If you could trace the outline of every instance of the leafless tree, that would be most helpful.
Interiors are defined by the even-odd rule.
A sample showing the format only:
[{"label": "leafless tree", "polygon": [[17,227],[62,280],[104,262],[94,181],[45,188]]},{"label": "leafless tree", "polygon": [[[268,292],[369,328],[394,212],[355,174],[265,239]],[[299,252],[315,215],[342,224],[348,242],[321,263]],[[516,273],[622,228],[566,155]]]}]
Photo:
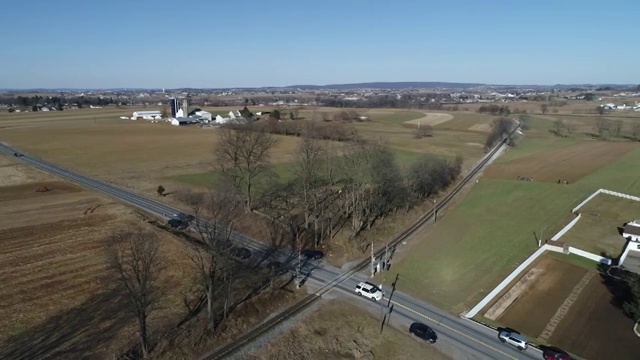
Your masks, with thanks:
[{"label": "leafless tree", "polygon": [[106,253],[110,272],[116,285],[127,297],[130,311],[137,317],[139,335],[143,357],[147,356],[150,351],[150,347],[147,321],[151,313],[157,309],[162,295],[162,289],[158,280],[160,275],[164,268],[164,262],[159,249],[159,240],[156,234],[140,230],[126,230],[113,233],[106,238]]},{"label": "leafless tree", "polygon": [[605,114],[606,110],[604,107],[605,106],[597,106],[596,108],[596,112],[601,116],[603,116]]},{"label": "leafless tree", "polygon": [[569,132],[567,124],[564,120],[558,119],[553,122],[554,124],[554,132],[557,136],[566,137],[566,136],[565,132]]},{"label": "leafless tree", "polygon": [[221,129],[219,142],[217,143],[215,151],[217,167],[222,177],[231,184],[237,191],[245,196],[245,211],[249,212],[253,210],[253,202],[258,190],[269,180],[270,168],[269,156],[271,151],[278,141],[265,131],[254,128],[250,123],[233,129],[227,128]]},{"label": "leafless tree", "polygon": [[540,107],[542,114],[546,114],[547,113],[549,109],[549,105],[545,103],[546,104],[541,104]]},{"label": "leafless tree", "polygon": [[[193,206],[201,209],[195,219],[195,227],[200,236],[200,242],[192,245],[191,251],[187,254],[196,272],[196,285],[200,287],[206,297],[209,330],[213,330],[216,326],[215,319],[215,302],[216,292],[224,287],[230,288],[233,277],[233,264],[229,252],[231,246],[230,241],[232,234],[237,202],[233,193],[228,191],[211,192],[209,198],[198,197],[200,203]],[[225,291],[224,301],[225,317],[230,292]],[[205,220],[204,215],[211,218]]]},{"label": "leafless tree", "polygon": [[485,142],[485,147],[487,150],[490,149],[503,139],[504,136],[508,135],[511,131],[513,126],[513,122],[511,119],[502,117],[494,120],[491,125],[491,129],[489,133]]},{"label": "leafless tree", "polygon": [[622,120],[618,119],[619,120],[614,121],[613,126],[614,137],[619,137],[624,124]]},{"label": "leafless tree", "polygon": [[416,139],[420,139],[424,137],[431,137],[433,134],[433,130],[432,126],[428,125],[419,125],[416,129],[414,136]]},{"label": "leafless tree", "polygon": [[604,117],[598,117],[595,121],[596,129],[599,135],[599,136],[603,137],[610,132],[610,122],[608,118]]},{"label": "leafless tree", "polygon": [[631,131],[633,139],[637,141],[640,140],[640,122],[637,122],[637,121],[631,124]]}]

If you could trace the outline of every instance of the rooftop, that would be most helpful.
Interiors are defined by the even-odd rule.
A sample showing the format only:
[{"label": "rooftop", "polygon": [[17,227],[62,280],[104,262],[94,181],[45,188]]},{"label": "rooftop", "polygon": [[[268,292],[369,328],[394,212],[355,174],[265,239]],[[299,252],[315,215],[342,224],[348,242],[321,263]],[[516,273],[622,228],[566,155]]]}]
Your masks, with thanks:
[{"label": "rooftop", "polygon": [[640,237],[640,225],[639,223],[634,221],[634,222],[627,223],[624,227],[623,232],[624,234],[635,235],[639,235]]}]

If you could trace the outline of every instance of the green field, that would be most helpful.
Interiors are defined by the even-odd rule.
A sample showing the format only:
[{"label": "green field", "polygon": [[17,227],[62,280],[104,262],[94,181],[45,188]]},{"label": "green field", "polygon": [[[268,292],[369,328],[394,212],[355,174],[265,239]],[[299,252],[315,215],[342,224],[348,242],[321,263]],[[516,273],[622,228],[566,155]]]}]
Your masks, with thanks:
[{"label": "green field", "polygon": [[626,243],[618,231],[618,227],[622,227],[624,223],[640,217],[640,203],[632,200],[621,198],[606,194],[599,194],[579,210],[582,213],[581,218],[572,229],[567,232],[560,240],[580,249],[597,254],[603,253],[610,257],[616,257],[621,254]]},{"label": "green field", "polygon": [[[470,191],[466,199],[440,218],[436,227],[428,234],[414,240],[410,253],[405,254],[393,268],[401,277],[398,287],[402,290],[456,312],[469,308],[496,286],[503,278],[537,248],[535,232],[548,238],[565,225],[571,209],[600,187],[640,196],[640,173],[636,170],[640,160],[640,143],[637,148],[606,166],[599,169],[568,186],[547,182],[528,182],[501,179],[483,178]],[[560,151],[569,144],[581,141],[592,141],[581,135],[574,139],[556,138],[546,134],[539,123],[517,148],[510,149],[500,161],[501,165],[515,159],[553,149]],[[578,158],[575,164],[562,163],[557,166],[581,166]],[[630,213],[625,222],[636,216]],[[551,155],[548,161],[554,161]]]}]

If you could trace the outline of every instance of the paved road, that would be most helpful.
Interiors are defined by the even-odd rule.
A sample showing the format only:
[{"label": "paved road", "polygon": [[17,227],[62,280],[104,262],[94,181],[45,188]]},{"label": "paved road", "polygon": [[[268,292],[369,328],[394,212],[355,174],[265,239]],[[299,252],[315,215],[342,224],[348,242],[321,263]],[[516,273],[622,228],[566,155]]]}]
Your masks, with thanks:
[{"label": "paved road", "polygon": [[[387,289],[388,283],[385,287],[386,297],[384,303],[375,304],[365,299],[358,299],[357,304],[367,307],[375,306],[378,310],[382,304],[382,311],[388,311],[392,304],[393,310],[391,317],[392,323],[407,328],[409,323],[415,321],[423,322],[433,327],[439,335],[439,341],[434,346],[457,359],[542,359],[541,352],[533,347],[523,353],[499,342],[495,331],[468,320],[453,315],[432,305],[415,299],[404,293]],[[176,217],[180,210],[112,185],[55,165],[28,155],[0,143],[0,152],[12,156],[16,153],[20,155],[15,158],[43,170],[84,186],[104,193],[142,210],[166,218]],[[367,276],[360,273],[346,275],[344,271],[330,265],[323,261],[305,263],[305,269],[309,272],[308,285],[334,285],[333,289],[351,296],[356,284],[360,281],[368,280]],[[268,258],[291,263],[295,262],[295,257],[290,251],[281,249],[274,252],[268,245],[235,232],[231,240],[252,250],[254,261],[264,261]]]}]

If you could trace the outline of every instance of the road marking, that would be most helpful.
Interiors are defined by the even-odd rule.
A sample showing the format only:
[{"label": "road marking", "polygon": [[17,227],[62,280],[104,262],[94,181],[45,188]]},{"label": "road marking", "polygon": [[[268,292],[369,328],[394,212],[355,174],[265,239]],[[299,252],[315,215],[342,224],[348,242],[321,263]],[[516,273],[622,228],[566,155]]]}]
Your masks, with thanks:
[{"label": "road marking", "polygon": [[400,307],[432,322],[447,329],[465,337],[496,352],[497,352],[511,359],[518,360],[518,359],[498,349],[475,338],[462,332],[447,325],[441,322],[431,318],[427,316],[404,305],[385,297],[384,300],[391,301],[389,302]]}]

